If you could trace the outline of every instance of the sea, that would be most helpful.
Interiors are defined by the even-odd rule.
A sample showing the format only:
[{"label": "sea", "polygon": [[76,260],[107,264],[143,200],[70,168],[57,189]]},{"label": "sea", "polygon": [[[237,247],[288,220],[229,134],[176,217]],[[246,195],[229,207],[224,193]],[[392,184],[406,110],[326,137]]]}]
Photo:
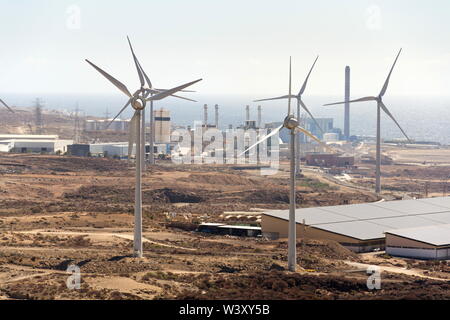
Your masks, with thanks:
[{"label": "sea", "polygon": [[[246,105],[250,105],[251,120],[257,120],[257,106],[262,105],[262,119],[264,123],[282,121],[287,113],[288,100],[282,100],[256,103],[252,100],[272,97],[265,94],[251,95],[224,95],[216,94],[184,93],[184,95],[194,99],[199,102],[190,102],[173,98],[155,102],[155,109],[164,108],[170,110],[173,124],[184,126],[191,125],[202,121],[204,103],[209,105],[209,122],[214,123],[214,106],[218,103],[220,116],[219,124],[220,128],[226,128],[230,125],[237,126],[244,122],[246,113],[245,109]],[[438,142],[445,145],[450,145],[450,96],[387,96],[383,101],[409,136],[417,141],[429,141]],[[12,106],[23,107],[32,107],[36,98],[42,99],[44,109],[58,110],[70,113],[78,106],[85,115],[101,117],[105,117],[106,110],[112,118],[123,106],[127,101],[125,96],[110,94],[44,94],[2,94],[2,98]],[[376,102],[364,102],[351,104],[351,135],[375,136],[376,132]],[[303,100],[316,118],[334,118],[334,127],[343,129],[344,117],[344,105],[323,107],[323,104],[342,101],[342,97],[336,96],[304,96]],[[383,114],[382,119],[382,135],[384,139],[402,138],[402,134],[393,121]],[[127,118],[132,116],[132,111],[130,107],[121,118]],[[292,105],[296,110],[296,101],[292,100]]]}]

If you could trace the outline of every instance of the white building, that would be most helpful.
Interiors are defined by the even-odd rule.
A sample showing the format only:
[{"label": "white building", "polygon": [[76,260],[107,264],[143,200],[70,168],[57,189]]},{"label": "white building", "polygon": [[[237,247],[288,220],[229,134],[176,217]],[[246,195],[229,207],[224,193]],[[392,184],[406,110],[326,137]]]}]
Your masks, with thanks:
[{"label": "white building", "polygon": [[58,140],[60,136],[56,135],[32,135],[12,134],[0,134],[0,141],[5,140]]},{"label": "white building", "polygon": [[446,260],[450,259],[450,224],[445,224],[443,225],[436,225],[414,228],[394,230],[386,232],[386,253],[393,256],[431,260]]},{"label": "white building", "polygon": [[59,153],[63,154],[67,152],[67,146],[73,144],[73,140],[2,140],[0,143],[0,152],[26,153]]},{"label": "white building", "polygon": [[[114,143],[103,143],[91,144],[90,147],[90,152],[92,156],[105,156],[112,157],[127,158],[128,156],[128,142],[116,142]],[[136,150],[133,150],[133,155],[135,151]]]},{"label": "white building", "polygon": [[[111,143],[99,143],[90,145],[90,154],[95,157],[101,157],[105,156],[110,157],[117,157],[123,159],[128,158],[128,146],[129,146],[128,142],[115,142]],[[155,144],[154,153],[157,155],[162,154],[166,154],[170,153],[169,147],[168,149],[169,144]],[[148,154],[150,151],[150,146],[148,143],[146,146],[146,153]],[[136,151],[136,147],[134,145],[132,153],[132,156],[135,156]]]},{"label": "white building", "polygon": [[73,144],[73,140],[63,140],[59,139],[58,135],[20,135],[2,134],[0,137],[0,152],[28,153],[61,153],[63,154],[67,152],[67,146]]}]

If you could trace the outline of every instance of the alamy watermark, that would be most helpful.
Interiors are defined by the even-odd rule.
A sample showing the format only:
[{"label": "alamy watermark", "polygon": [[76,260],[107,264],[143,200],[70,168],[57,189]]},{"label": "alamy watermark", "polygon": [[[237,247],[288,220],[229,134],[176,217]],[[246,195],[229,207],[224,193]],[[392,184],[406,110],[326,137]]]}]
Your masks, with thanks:
[{"label": "alamy watermark", "polygon": [[382,16],[381,9],[379,6],[375,5],[370,5],[366,10],[366,27],[370,30],[374,31],[381,30],[382,28]]},{"label": "alamy watermark", "polygon": [[369,290],[381,290],[381,270],[379,267],[375,266],[369,266],[367,269],[367,273],[369,276],[367,280],[367,286]]},{"label": "alamy watermark", "polygon": [[80,267],[76,265],[71,265],[67,268],[66,272],[70,274],[72,274],[67,278],[66,282],[67,288],[70,290],[80,290],[81,288],[81,274]]},{"label": "alamy watermark", "polygon": [[74,4],[66,8],[66,25],[67,29],[72,30],[80,30],[81,28],[81,8],[77,5]]},{"label": "alamy watermark", "polygon": [[277,173],[279,168],[279,155],[280,143],[278,134],[274,135],[255,146],[254,145],[261,141],[265,136],[269,134],[271,129],[230,129],[223,131],[216,128],[208,128],[206,131],[204,127],[197,126],[194,130],[180,129],[175,130],[171,135],[171,141],[177,143],[171,153],[171,159],[176,164],[233,164],[240,165],[244,164],[253,165],[258,165],[261,169],[261,175],[272,175]]}]

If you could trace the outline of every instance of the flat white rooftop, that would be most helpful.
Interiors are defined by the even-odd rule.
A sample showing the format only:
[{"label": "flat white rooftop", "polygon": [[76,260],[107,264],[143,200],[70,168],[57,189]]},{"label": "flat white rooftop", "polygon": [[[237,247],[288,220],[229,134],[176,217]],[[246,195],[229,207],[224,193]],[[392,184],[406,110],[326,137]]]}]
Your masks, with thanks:
[{"label": "flat white rooftop", "polygon": [[52,140],[59,139],[59,135],[31,135],[11,134],[0,134],[0,140],[37,140],[35,139],[42,140]]},{"label": "flat white rooftop", "polygon": [[[450,197],[442,197],[440,198],[434,198],[411,200],[404,200],[350,205],[323,207],[299,209],[296,210],[296,222],[305,224],[312,227],[339,234],[360,240],[368,240],[383,239],[385,231],[392,230],[450,224]],[[274,217],[288,221],[289,214],[289,210],[264,211],[265,215]]]},{"label": "flat white rooftop", "polygon": [[412,240],[421,242],[436,246],[450,246],[450,224],[442,224],[438,225],[413,228],[392,230],[385,232],[391,234]]}]

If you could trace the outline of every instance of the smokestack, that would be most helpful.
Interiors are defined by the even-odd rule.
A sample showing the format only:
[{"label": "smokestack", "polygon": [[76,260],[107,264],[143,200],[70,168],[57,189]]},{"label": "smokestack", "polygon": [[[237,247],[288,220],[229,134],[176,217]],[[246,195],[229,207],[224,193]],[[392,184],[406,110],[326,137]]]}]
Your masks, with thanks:
[{"label": "smokestack", "polygon": [[219,124],[219,106],[217,103],[215,106],[215,126],[218,130]]},{"label": "smokestack", "polygon": [[207,128],[208,124],[208,106],[206,103],[204,106],[204,127]]},{"label": "smokestack", "polygon": [[250,107],[248,104],[246,107],[246,122],[247,124],[249,120],[250,122]]},{"label": "smokestack", "polygon": [[262,108],[260,104],[258,107],[258,120],[257,127],[260,128],[261,128],[262,122]]},{"label": "smokestack", "polygon": [[345,106],[345,110],[344,131],[344,135],[346,140],[350,140],[350,102],[349,104],[350,98],[350,68],[348,65],[345,70],[345,101],[346,101]]}]

